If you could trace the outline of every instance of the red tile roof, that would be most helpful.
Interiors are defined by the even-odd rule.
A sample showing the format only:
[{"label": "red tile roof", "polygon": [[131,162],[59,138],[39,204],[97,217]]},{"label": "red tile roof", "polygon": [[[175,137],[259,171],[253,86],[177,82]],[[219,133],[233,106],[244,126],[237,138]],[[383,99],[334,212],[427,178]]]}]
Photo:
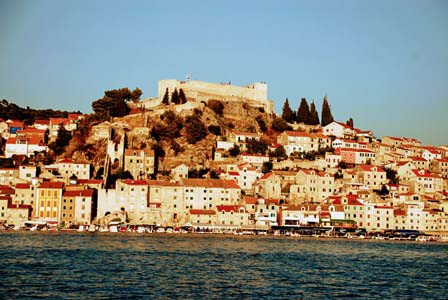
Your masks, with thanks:
[{"label": "red tile roof", "polygon": [[59,163],[74,163],[72,159],[66,158],[65,158],[61,160],[60,159]]},{"label": "red tile roof", "polygon": [[379,209],[393,209],[393,207],[391,206],[379,206],[375,205],[374,208]]},{"label": "red tile roof", "polygon": [[[345,128],[353,129],[351,127],[344,123],[335,121],[334,123],[335,123]],[[332,123],[328,124],[327,126],[331,124]]]},{"label": "red tile roof", "polygon": [[394,212],[394,216],[406,216],[406,211],[401,209],[395,209]]},{"label": "red tile roof", "polygon": [[90,189],[86,189],[88,190],[78,190],[66,191],[63,193],[63,197],[92,197],[94,191]]},{"label": "red tile roof", "polygon": [[354,205],[361,206],[364,204],[358,200],[356,195],[347,195],[347,204],[350,205]]},{"label": "red tile roof", "polygon": [[18,134],[22,133],[23,134],[29,133],[34,134],[38,134],[45,135],[46,130],[37,129],[32,127],[28,127],[26,128],[21,130],[17,130],[16,134],[17,133]]},{"label": "red tile roof", "polygon": [[23,204],[22,205],[16,204],[11,204],[13,203],[9,204],[8,205],[8,209],[25,209],[29,210],[33,208],[32,207],[31,205],[27,205]]},{"label": "red tile roof", "polygon": [[427,160],[425,158],[416,156],[410,156],[409,158],[413,161],[418,161],[427,162]]},{"label": "red tile roof", "polygon": [[176,187],[177,186],[182,186],[178,183],[168,181],[156,180],[148,180],[147,182],[149,186],[172,186]]},{"label": "red tile roof", "polygon": [[339,148],[335,150],[335,154],[337,154],[341,152],[356,152],[371,153],[375,153],[372,151],[367,149],[353,148]]},{"label": "red tile roof", "polygon": [[8,122],[7,121],[9,128],[23,128],[24,126],[23,122],[15,120],[14,121]]},{"label": "red tile roof", "polygon": [[75,114],[71,113],[73,114],[68,114],[68,119],[71,120],[75,121],[79,119],[79,118],[83,116],[82,114]]},{"label": "red tile roof", "polygon": [[211,179],[198,179],[194,178],[196,179],[183,179],[182,181],[184,186],[202,187],[211,188],[225,188],[240,189],[240,188],[237,183],[233,180]]},{"label": "red tile roof", "polygon": [[40,137],[36,136],[31,136],[29,137],[16,138],[14,137],[9,137],[6,143],[7,144],[11,145],[12,144],[16,144],[18,139],[20,141],[25,141],[30,145],[37,145],[44,146],[43,140]]},{"label": "red tile roof", "polygon": [[78,184],[100,184],[104,181],[100,179],[79,179],[77,180]]},{"label": "red tile roof", "polygon": [[310,137],[310,134],[306,132],[296,131],[285,131],[286,135],[290,136],[301,137]]},{"label": "red tile roof", "polygon": [[426,178],[442,178],[438,175],[433,173],[431,173],[427,171],[422,169],[420,170],[416,169],[412,169],[412,171],[417,177]]},{"label": "red tile roof", "polygon": [[242,156],[257,157],[264,157],[268,158],[270,156],[261,154],[256,154],[242,153]]},{"label": "red tile roof", "polygon": [[[130,149],[126,149],[125,152],[125,156],[136,156],[140,156],[140,153],[143,152],[145,153],[145,156],[150,157],[155,157],[155,153],[154,150],[142,150]],[[134,154],[135,151],[135,155]]]},{"label": "red tile roof", "polygon": [[148,185],[148,182],[145,180],[137,180],[129,179],[125,179],[121,181],[123,182],[122,183],[129,185],[146,185],[144,186]]},{"label": "red tile roof", "polygon": [[363,171],[370,172],[374,172],[374,170],[372,169],[376,168],[376,172],[386,172],[381,168],[383,167],[372,165],[359,165],[359,166]]},{"label": "red tile roof", "polygon": [[0,191],[11,190],[13,190],[10,186],[6,185],[0,185]]},{"label": "red tile roof", "polygon": [[190,214],[195,215],[216,215],[216,212],[213,210],[196,209],[190,209]]},{"label": "red tile roof", "polygon": [[15,187],[15,189],[28,189],[30,188],[30,184],[28,183],[17,183]]},{"label": "red tile roof", "polygon": [[263,179],[267,179],[268,178],[272,175],[274,175],[274,173],[272,172],[270,172],[265,174],[260,178]]},{"label": "red tile roof", "polygon": [[56,125],[60,125],[62,123],[64,125],[70,124],[69,123],[69,119],[67,118],[50,118],[50,123],[52,126]]},{"label": "red tile roof", "polygon": [[257,202],[257,198],[255,197],[249,196],[245,196],[244,198],[244,202],[247,204],[256,204]]},{"label": "red tile roof", "polygon": [[224,211],[227,212],[231,212],[231,211],[235,212],[239,212],[240,208],[244,208],[244,207],[237,205],[218,205],[216,207],[219,213],[220,212]]},{"label": "red tile roof", "polygon": [[62,182],[42,182],[38,188],[45,189],[62,189],[64,187],[64,183]]},{"label": "red tile roof", "polygon": [[50,121],[51,120],[38,119],[40,120],[35,120],[34,124],[45,125],[49,125]]},{"label": "red tile roof", "polygon": [[437,159],[436,157],[435,161],[440,162],[448,162],[448,158],[441,159]]}]

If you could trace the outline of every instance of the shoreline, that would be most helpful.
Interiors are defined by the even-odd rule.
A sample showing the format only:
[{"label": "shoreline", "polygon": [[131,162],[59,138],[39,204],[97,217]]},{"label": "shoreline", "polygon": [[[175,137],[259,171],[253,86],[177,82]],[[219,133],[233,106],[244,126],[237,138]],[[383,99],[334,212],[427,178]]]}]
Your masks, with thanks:
[{"label": "shoreline", "polygon": [[301,235],[295,236],[288,235],[260,234],[242,234],[224,233],[202,232],[172,233],[167,233],[155,232],[151,233],[125,232],[94,232],[71,230],[59,230],[37,231],[21,230],[19,231],[5,230],[0,231],[0,235],[7,234],[12,235],[16,234],[37,235],[76,235],[109,236],[126,237],[124,236],[135,237],[137,236],[142,237],[163,237],[161,236],[172,237],[176,236],[181,237],[189,237],[193,238],[200,237],[223,237],[227,238],[256,239],[282,239],[299,241],[298,240],[308,241],[310,240],[333,241],[353,241],[395,243],[397,242],[406,243],[444,245],[448,244],[448,239],[428,240],[422,240],[399,238],[371,238],[349,237]]}]

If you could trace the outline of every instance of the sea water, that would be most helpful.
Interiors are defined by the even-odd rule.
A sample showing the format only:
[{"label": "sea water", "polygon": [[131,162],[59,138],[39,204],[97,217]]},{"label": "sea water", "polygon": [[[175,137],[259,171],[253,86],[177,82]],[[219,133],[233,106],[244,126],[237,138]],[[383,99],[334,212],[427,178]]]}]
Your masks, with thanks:
[{"label": "sea water", "polygon": [[56,233],[0,233],[0,299],[326,299],[345,299],[349,298],[370,299],[448,299],[448,244],[388,241],[340,240],[309,238],[258,236],[234,236],[199,234],[146,234]]}]

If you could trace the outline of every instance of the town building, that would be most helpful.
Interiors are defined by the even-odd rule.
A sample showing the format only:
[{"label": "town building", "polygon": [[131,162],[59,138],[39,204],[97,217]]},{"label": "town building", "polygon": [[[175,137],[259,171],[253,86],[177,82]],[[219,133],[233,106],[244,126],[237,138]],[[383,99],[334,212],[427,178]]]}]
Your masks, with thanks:
[{"label": "town building", "polygon": [[130,172],[134,179],[148,179],[154,174],[155,158],[154,150],[146,150],[126,149],[124,157],[124,170]]},{"label": "town building", "polygon": [[58,224],[59,220],[61,220],[61,201],[64,187],[64,183],[60,182],[43,182],[37,187],[36,210],[34,216],[42,221],[46,221],[50,223]]}]

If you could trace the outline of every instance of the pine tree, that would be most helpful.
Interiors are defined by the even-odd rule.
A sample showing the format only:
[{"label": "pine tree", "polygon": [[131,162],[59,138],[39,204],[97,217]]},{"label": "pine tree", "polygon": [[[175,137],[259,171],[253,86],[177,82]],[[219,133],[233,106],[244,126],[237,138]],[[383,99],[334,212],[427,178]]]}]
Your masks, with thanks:
[{"label": "pine tree", "polygon": [[302,123],[309,124],[310,120],[310,111],[309,106],[305,98],[302,98],[301,100],[297,114],[297,121],[298,123]]},{"label": "pine tree", "polygon": [[180,104],[180,98],[176,87],[175,89],[171,96],[171,102],[177,105],[178,104]]},{"label": "pine tree", "polygon": [[293,123],[294,121],[294,114],[289,105],[289,102],[287,97],[286,99],[283,108],[282,114],[282,118],[286,121],[290,123]]},{"label": "pine tree", "polygon": [[166,90],[166,91],[162,101],[163,104],[168,105],[169,103],[169,91],[167,87]]},{"label": "pine tree", "polygon": [[325,126],[333,122],[334,120],[333,116],[332,115],[330,106],[327,99],[327,96],[325,96],[323,101],[322,110],[321,125],[324,126]]},{"label": "pine tree", "polygon": [[314,101],[312,101],[310,107],[310,120],[309,124],[312,125],[318,125],[320,123],[319,120],[318,112],[317,112]]},{"label": "pine tree", "polygon": [[187,102],[187,99],[185,94],[182,88],[179,91],[180,104],[183,104]]}]

